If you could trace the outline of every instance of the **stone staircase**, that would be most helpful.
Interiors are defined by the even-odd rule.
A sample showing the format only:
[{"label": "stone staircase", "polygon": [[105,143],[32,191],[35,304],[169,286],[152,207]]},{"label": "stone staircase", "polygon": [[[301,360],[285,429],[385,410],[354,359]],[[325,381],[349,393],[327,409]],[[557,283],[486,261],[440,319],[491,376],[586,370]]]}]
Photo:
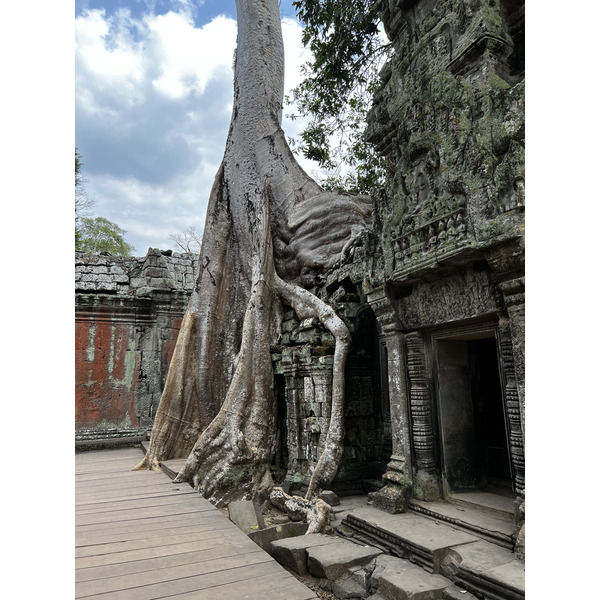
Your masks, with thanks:
[{"label": "stone staircase", "polygon": [[[333,523],[337,536],[310,535],[276,540],[270,543],[268,550],[279,562],[301,576],[315,578],[323,589],[330,591],[338,598],[355,598],[379,600],[444,600],[461,598],[465,600],[523,600],[525,592],[524,579],[524,565],[506,545],[511,537],[505,513],[493,507],[473,506],[462,505],[431,507],[427,514],[414,509],[402,514],[391,515],[369,506],[366,497],[342,498],[339,506],[333,507],[337,519]],[[487,537],[501,543],[492,543],[479,534],[488,524],[496,528],[487,532]],[[442,511],[444,518],[437,518]]]},{"label": "stone staircase", "polygon": [[[511,514],[512,500],[479,493],[472,495],[465,493],[447,502],[411,502],[411,511],[393,515],[372,507],[364,495],[339,498],[339,505],[331,507],[336,519],[331,523],[336,535],[303,535],[307,526],[302,523],[291,523],[258,529],[248,534],[251,539],[299,577],[316,584],[339,599],[386,600],[525,600],[525,564],[513,554],[515,522]],[[161,463],[161,467],[172,479],[186,460],[175,459]]]}]

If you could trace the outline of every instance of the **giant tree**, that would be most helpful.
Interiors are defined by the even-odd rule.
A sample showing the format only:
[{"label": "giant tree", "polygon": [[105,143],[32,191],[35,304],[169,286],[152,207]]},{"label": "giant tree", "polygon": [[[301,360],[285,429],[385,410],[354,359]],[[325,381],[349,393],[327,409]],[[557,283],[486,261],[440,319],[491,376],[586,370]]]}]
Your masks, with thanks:
[{"label": "giant tree", "polygon": [[225,152],[210,195],[196,284],[183,320],[146,455],[137,468],[157,468],[160,460],[187,456],[187,461],[175,480],[188,482],[214,503],[221,506],[235,499],[254,497],[274,486],[269,467],[276,439],[276,419],[270,349],[279,332],[284,305],[292,307],[301,319],[316,317],[335,337],[330,426],[322,453],[313,472],[306,497],[314,499],[319,489],[331,482],[342,459],[343,434],[344,368],[350,341],[349,330],[333,309],[314,294],[315,276],[333,267],[372,219],[369,197],[325,191],[295,162],[281,127],[284,73],[284,59],[278,0],[236,0],[238,32],[234,72],[234,103]]}]

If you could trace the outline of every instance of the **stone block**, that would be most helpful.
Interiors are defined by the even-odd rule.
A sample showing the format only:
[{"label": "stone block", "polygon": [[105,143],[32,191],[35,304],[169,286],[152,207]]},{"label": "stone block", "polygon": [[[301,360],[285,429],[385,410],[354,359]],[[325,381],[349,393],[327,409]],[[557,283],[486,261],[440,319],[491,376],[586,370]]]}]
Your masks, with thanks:
[{"label": "stone block", "polygon": [[317,359],[319,365],[333,365],[334,360],[334,356],[322,356]]},{"label": "stone block", "polygon": [[374,507],[387,513],[392,514],[404,513],[407,510],[411,492],[411,486],[403,486],[393,482],[389,482],[384,488],[373,494],[372,498]]},{"label": "stone block", "polygon": [[372,570],[370,568],[354,567],[347,571],[332,584],[332,591],[336,597],[344,600],[354,598],[363,598],[367,597],[370,584],[370,575]]},{"label": "stone block", "polygon": [[336,506],[340,505],[340,500],[338,496],[334,492],[330,490],[323,490],[320,495],[321,499],[331,506]]},{"label": "stone block", "polygon": [[484,594],[491,590],[499,590],[508,598],[517,598],[525,596],[525,565],[510,550],[482,540],[477,540],[472,543],[456,545],[448,549],[439,569],[446,577],[452,577],[456,582],[467,581],[478,589]]},{"label": "stone block", "polygon": [[247,534],[258,529],[263,529],[265,525],[263,516],[255,503],[249,500],[233,501],[228,505],[229,519],[239,528]]},{"label": "stone block", "polygon": [[339,542],[325,546],[319,546],[307,549],[307,566],[310,572],[317,577],[325,578],[331,581],[335,581],[353,566],[365,566],[383,551],[373,547],[360,545],[346,540],[340,540]]},{"label": "stone block", "polygon": [[291,569],[299,575],[305,575],[308,573],[307,560],[307,550],[310,548],[329,545],[339,542],[340,538],[321,534],[311,534],[292,538],[277,540],[271,543],[269,549],[269,553],[282,565]]},{"label": "stone block", "polygon": [[98,291],[116,291],[118,285],[114,282],[105,282],[103,283],[99,283],[97,287]]},{"label": "stone block", "polygon": [[431,574],[406,560],[386,555],[377,557],[377,563],[371,579],[371,588],[377,592],[374,597],[384,600],[444,600],[445,589],[453,585],[451,581],[440,575]]},{"label": "stone block", "polygon": [[287,522],[289,523],[280,524],[253,531],[248,534],[248,537],[264,550],[268,551],[272,542],[283,539],[291,538],[304,535],[308,528],[308,524],[300,522]]}]

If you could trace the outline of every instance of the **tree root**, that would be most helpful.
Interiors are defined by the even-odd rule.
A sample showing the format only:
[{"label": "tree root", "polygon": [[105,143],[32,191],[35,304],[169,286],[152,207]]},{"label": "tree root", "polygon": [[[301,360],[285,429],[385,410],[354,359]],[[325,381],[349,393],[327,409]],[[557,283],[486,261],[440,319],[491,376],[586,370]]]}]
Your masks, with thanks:
[{"label": "tree root", "polygon": [[301,520],[308,523],[308,528],[305,534],[320,533],[329,534],[333,532],[329,522],[333,519],[330,505],[321,499],[310,501],[298,496],[290,496],[280,487],[273,487],[269,495],[269,501],[277,508],[288,514],[292,520]]},{"label": "tree root", "polygon": [[311,500],[322,489],[331,483],[337,472],[342,460],[344,431],[343,412],[345,388],[345,380],[344,373],[346,360],[351,342],[351,334],[343,321],[336,313],[333,308],[305,289],[277,277],[276,289],[280,294],[292,307],[301,320],[314,315],[334,336],[335,342],[332,383],[331,413],[329,426],[324,448],[313,471],[306,496],[306,500]]}]

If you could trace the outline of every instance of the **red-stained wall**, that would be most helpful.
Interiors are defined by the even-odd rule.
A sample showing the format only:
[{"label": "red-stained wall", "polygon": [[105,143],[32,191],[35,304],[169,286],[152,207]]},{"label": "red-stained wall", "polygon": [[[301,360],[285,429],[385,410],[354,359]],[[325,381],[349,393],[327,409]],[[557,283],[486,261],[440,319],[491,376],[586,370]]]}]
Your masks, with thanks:
[{"label": "red-stained wall", "polygon": [[93,427],[102,423],[123,424],[135,427],[139,425],[135,415],[134,397],[139,367],[139,352],[136,348],[135,323],[114,323],[105,319],[94,319],[92,314],[89,320],[76,322],[76,382],[75,415],[76,427]]},{"label": "red-stained wall", "polygon": [[76,296],[75,363],[75,417],[76,439],[97,438],[108,432],[113,436],[144,432],[151,427],[177,340],[185,303],[181,295],[174,294],[175,301],[165,302],[164,296],[158,305],[152,299],[120,298],[98,295]]}]

